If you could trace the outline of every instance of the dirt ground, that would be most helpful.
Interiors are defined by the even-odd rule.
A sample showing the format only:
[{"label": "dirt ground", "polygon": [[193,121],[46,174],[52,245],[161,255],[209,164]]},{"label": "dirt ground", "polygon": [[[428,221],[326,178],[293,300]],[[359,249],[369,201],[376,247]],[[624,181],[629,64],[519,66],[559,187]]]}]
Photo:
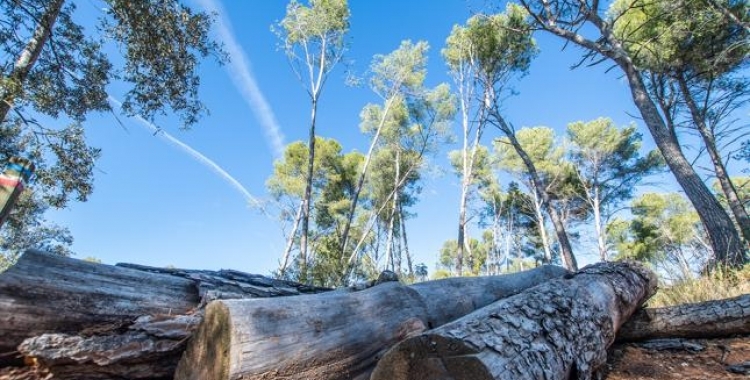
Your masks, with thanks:
[{"label": "dirt ground", "polygon": [[[608,367],[609,373],[606,380],[668,380],[672,379],[687,380],[740,379],[750,380],[750,337],[739,337],[741,338],[702,340],[683,340],[690,346],[694,348],[704,347],[703,351],[694,351],[689,349],[661,350],[649,349],[639,344],[618,344],[611,348],[608,357]],[[747,374],[733,373],[727,370],[727,366],[746,363]]]}]

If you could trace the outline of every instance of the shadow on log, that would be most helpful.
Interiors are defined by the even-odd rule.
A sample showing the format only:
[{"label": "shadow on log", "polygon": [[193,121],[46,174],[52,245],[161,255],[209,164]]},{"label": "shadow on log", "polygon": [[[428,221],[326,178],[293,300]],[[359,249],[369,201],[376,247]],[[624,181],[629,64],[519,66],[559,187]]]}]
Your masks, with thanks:
[{"label": "shadow on log", "polygon": [[390,282],[360,291],[337,291],[321,294],[278,299],[234,300],[214,301],[207,307],[205,317],[178,366],[175,379],[180,380],[279,379],[366,379],[379,358],[390,346],[407,337],[427,330],[431,324],[442,324],[493,302],[554,278],[559,278],[569,273],[562,268],[547,266],[525,272],[500,276],[473,278],[457,278],[426,282],[410,286]]},{"label": "shadow on log", "polygon": [[726,337],[734,335],[750,335],[750,293],[733,298],[662,308],[648,308],[639,310],[622,328],[618,333],[617,341],[635,341],[659,338],[705,338]]},{"label": "shadow on log", "polygon": [[187,340],[200,321],[202,305],[211,300],[220,298],[265,297],[314,293],[326,290],[234,271],[215,271],[164,269],[133,265],[110,266],[57,256],[37,251],[27,251],[13,267],[0,275],[0,367],[23,364],[21,354],[28,360],[50,368],[56,379],[155,378],[172,375]]},{"label": "shadow on log", "polygon": [[606,350],[615,338],[615,332],[636,309],[643,302],[655,292],[657,284],[655,275],[640,265],[623,263],[600,263],[585,268],[569,279],[551,280],[512,297],[498,301],[460,319],[425,333],[408,338],[389,350],[379,362],[372,375],[371,380],[439,380],[461,379],[472,380],[507,379],[511,380],[534,379],[593,379],[606,362]]}]

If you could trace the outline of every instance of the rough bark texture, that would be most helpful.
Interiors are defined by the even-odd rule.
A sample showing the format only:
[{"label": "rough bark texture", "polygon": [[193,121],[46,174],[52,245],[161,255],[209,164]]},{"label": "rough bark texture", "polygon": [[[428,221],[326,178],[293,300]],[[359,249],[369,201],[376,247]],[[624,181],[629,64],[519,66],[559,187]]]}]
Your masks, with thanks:
[{"label": "rough bark texture", "polygon": [[235,271],[214,271],[163,269],[127,264],[111,266],[51,255],[36,251],[27,251],[14,266],[0,276],[0,367],[30,360],[48,368],[59,379],[150,378],[173,372],[187,339],[200,321],[200,310],[205,303],[213,299],[264,297],[300,294],[324,290]]},{"label": "rough bark texture", "polygon": [[440,328],[406,339],[390,350],[379,362],[372,375],[372,380],[469,379],[593,379],[606,361],[606,349],[614,340],[616,330],[642,302],[656,291],[656,277],[650,272],[638,264],[616,263],[600,263],[585,268],[569,279],[552,280],[514,296],[494,303]]},{"label": "rough bark texture", "polygon": [[213,302],[207,307],[205,318],[180,362],[175,379],[182,380],[275,379],[343,379],[366,378],[378,358],[392,345],[406,337],[454,319],[497,300],[553,278],[560,278],[568,272],[558,267],[542,267],[529,271],[511,275],[477,278],[455,278],[428,282],[407,286],[392,282],[380,285],[361,291],[336,291],[318,295],[268,300],[230,300]]},{"label": "rough bark texture", "polygon": [[750,295],[743,295],[735,298],[662,308],[650,308],[639,310],[622,328],[617,336],[618,341],[634,341],[658,338],[711,338],[750,334]]}]

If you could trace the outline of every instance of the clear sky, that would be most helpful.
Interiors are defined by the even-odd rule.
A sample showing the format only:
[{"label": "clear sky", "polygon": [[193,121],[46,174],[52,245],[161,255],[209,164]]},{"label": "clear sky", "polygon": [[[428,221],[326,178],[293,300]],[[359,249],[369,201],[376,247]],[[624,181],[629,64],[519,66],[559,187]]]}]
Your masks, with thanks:
[{"label": "clear sky", "polygon": [[[106,263],[130,262],[148,265],[211,269],[228,268],[264,274],[276,268],[285,244],[279,223],[251,208],[251,198],[267,198],[264,183],[271,173],[273,160],[282,145],[307,138],[310,106],[308,98],[292,72],[270,26],[285,16],[285,0],[188,0],[191,6],[220,12],[213,35],[225,44],[233,62],[223,66],[207,61],[201,68],[201,96],[211,112],[190,131],[180,131],[177,118],[161,117],[154,124],[173,137],[157,132],[138,118],[115,117],[111,115],[92,116],[86,123],[89,143],[102,149],[102,158],[98,161],[94,193],[86,203],[72,203],[68,209],[51,213],[50,219],[71,229],[78,258],[94,256]],[[652,146],[651,138],[636,118],[628,88],[616,69],[606,74],[607,66],[570,70],[582,53],[573,47],[563,48],[562,41],[541,33],[536,37],[542,52],[533,63],[529,74],[516,85],[518,95],[508,100],[505,112],[516,127],[546,125],[563,133],[566,123],[609,116],[620,126],[636,121],[641,126],[646,146]],[[352,73],[365,76],[373,55],[390,53],[404,40],[427,40],[431,46],[427,82],[431,86],[450,81],[439,53],[453,25],[462,22],[488,2],[460,0],[350,0],[351,13],[348,57]],[[426,177],[420,202],[411,210],[417,215],[407,221],[410,247],[417,263],[424,262],[433,272],[441,243],[457,236],[459,182],[447,167],[447,152],[459,146],[448,146],[431,159],[434,170]],[[319,108],[318,135],[338,139],[346,150],[366,151],[369,141],[359,130],[359,112],[367,103],[379,100],[367,87],[352,88],[344,85],[345,72],[341,66],[326,84]],[[92,2],[79,1],[80,18],[97,14]],[[487,138],[499,137],[499,132],[488,129]],[[111,92],[115,100],[121,87],[114,85]],[[585,262],[585,252],[578,250],[579,262]]]}]

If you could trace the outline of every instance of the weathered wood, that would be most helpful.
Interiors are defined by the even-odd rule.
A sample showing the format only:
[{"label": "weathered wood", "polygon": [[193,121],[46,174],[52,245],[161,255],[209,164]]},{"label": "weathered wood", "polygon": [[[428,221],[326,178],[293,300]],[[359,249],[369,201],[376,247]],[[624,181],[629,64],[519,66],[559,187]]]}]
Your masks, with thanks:
[{"label": "weathered wood", "polygon": [[[20,365],[22,356],[50,369],[58,379],[141,378],[133,374],[157,373],[173,371],[191,332],[196,328],[201,316],[201,306],[211,299],[304,294],[323,290],[234,271],[208,271],[152,268],[132,265],[111,266],[57,256],[35,251],[27,251],[14,266],[0,275],[0,366]],[[106,342],[108,348],[102,354],[95,351]]]},{"label": "weathered wood", "polygon": [[207,308],[205,317],[178,366],[175,380],[281,379],[366,379],[378,358],[392,345],[408,336],[427,330],[431,323],[443,323],[449,319],[460,316],[497,300],[553,278],[559,278],[569,273],[560,267],[542,267],[530,271],[509,275],[479,278],[461,278],[432,281],[410,286],[389,282],[361,291],[337,291],[321,294],[270,300],[224,300],[212,302]]},{"label": "weathered wood", "polygon": [[733,298],[661,308],[647,308],[639,310],[624,324],[617,336],[617,341],[635,341],[658,338],[710,338],[727,337],[735,335],[750,335],[750,294]]},{"label": "weathered wood", "polygon": [[656,290],[656,277],[641,265],[622,263],[600,263],[585,268],[571,278],[552,280],[514,296],[496,302],[464,317],[431,331],[408,338],[389,350],[379,362],[372,375],[371,380],[472,379],[593,379],[606,361],[606,349],[614,341],[615,332],[637,307]]}]

